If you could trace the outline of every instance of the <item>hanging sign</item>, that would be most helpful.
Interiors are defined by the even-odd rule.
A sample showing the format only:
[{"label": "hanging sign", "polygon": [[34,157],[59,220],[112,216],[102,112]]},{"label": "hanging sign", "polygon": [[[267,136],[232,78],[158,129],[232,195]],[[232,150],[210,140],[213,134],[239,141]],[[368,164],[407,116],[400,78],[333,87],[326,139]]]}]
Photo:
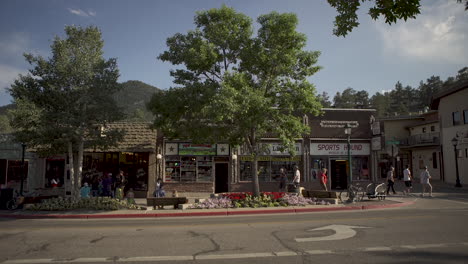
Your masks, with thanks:
[{"label": "hanging sign", "polygon": [[[310,155],[314,156],[318,156],[322,155],[326,156],[331,155],[339,155],[343,156],[348,154],[348,150],[347,143],[339,143],[328,142],[324,143],[310,143]],[[351,143],[350,145],[351,155],[370,155],[370,143]]]},{"label": "hanging sign", "polygon": [[[261,143],[260,142],[259,147],[262,151],[263,152],[259,155],[270,156],[290,156],[290,153],[286,150],[284,148],[282,144],[278,142],[276,143]],[[301,143],[295,143],[295,155],[302,155],[302,147]],[[241,155],[250,155],[250,153],[249,149],[245,146],[240,148],[240,151]]]}]

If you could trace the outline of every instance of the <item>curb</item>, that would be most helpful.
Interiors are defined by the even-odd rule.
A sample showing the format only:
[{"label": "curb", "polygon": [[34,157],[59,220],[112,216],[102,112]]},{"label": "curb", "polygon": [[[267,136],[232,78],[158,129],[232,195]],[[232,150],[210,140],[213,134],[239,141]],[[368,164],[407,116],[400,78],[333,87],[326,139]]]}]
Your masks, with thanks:
[{"label": "curb", "polygon": [[412,201],[410,202],[403,202],[394,204],[380,205],[345,206],[343,207],[313,208],[291,208],[267,210],[225,210],[217,212],[213,211],[209,212],[169,213],[133,214],[110,214],[106,215],[84,214],[72,214],[68,215],[64,214],[32,214],[28,215],[14,214],[0,214],[0,218],[27,219],[92,219],[127,218],[150,218],[173,217],[189,217],[212,216],[226,216],[245,215],[268,214],[300,213],[321,212],[340,211],[367,210],[402,207],[414,204],[416,202]]}]

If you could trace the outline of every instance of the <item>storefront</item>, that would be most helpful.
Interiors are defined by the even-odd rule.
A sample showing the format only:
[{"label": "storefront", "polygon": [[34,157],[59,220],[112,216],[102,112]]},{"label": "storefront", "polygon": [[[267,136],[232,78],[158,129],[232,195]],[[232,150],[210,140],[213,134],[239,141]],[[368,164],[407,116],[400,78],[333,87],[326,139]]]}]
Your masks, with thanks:
[{"label": "storefront", "polygon": [[166,191],[191,192],[228,192],[229,174],[230,149],[228,144],[196,144],[188,142],[166,142],[164,145],[164,160],[163,179],[166,184]]},{"label": "storefront", "polygon": [[[330,185],[332,189],[343,189],[347,188],[349,177],[348,144],[341,142],[310,142],[310,149],[311,171],[312,179],[318,179],[321,170],[324,168],[328,168],[328,176],[330,180]],[[370,181],[370,143],[364,142],[354,142],[350,144],[352,176],[352,181]]]}]

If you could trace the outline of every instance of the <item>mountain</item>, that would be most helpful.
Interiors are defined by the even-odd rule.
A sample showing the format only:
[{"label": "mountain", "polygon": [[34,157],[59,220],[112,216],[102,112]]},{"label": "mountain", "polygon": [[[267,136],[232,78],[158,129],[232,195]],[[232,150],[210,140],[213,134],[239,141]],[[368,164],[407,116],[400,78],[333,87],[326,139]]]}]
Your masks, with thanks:
[{"label": "mountain", "polygon": [[126,120],[137,121],[151,121],[153,116],[151,112],[146,109],[146,104],[151,98],[154,93],[159,90],[158,88],[150,85],[143,82],[134,80],[130,80],[120,84],[122,89],[114,95],[114,97],[118,105],[123,108],[126,115]]}]

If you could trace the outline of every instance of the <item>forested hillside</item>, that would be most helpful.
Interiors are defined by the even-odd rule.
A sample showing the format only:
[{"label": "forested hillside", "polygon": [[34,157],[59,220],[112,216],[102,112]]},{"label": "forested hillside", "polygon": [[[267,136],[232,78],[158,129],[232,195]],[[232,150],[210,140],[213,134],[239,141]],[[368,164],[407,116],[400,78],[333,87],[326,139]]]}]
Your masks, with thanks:
[{"label": "forested hillside", "polygon": [[140,81],[130,80],[132,81],[127,81],[121,84],[121,90],[114,95],[115,101],[116,99],[118,105],[123,108],[126,115],[126,120],[137,121],[152,121],[152,115],[146,108],[146,103],[150,100],[152,96],[159,88],[152,86]]}]

